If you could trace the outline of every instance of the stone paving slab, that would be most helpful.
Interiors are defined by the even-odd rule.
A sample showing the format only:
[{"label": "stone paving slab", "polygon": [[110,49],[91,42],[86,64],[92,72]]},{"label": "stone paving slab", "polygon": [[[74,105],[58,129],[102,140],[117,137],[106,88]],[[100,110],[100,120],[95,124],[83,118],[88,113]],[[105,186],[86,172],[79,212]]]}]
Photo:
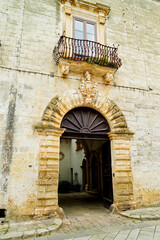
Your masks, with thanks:
[{"label": "stone paving slab", "polygon": [[159,226],[155,226],[140,228],[133,229],[127,230],[118,231],[112,232],[108,232],[104,234],[98,234],[90,236],[81,237],[75,238],[63,238],[63,240],[160,240],[160,230],[159,232],[160,224]]},{"label": "stone paving slab", "polygon": [[132,210],[122,211],[124,212],[119,212],[120,215],[125,217],[133,219],[146,220],[159,220],[160,218],[160,207],[149,207],[147,208],[140,208]]},{"label": "stone paving slab", "polygon": [[58,218],[47,218],[49,219],[39,220],[35,220],[23,222],[13,223],[8,223],[0,224],[0,240],[9,240],[13,239],[16,240],[23,239],[27,239],[32,237],[34,239],[37,237],[41,237],[42,235],[44,240],[44,236],[52,233],[52,232],[56,231],[60,228],[62,224],[62,220]]},{"label": "stone paving slab", "polygon": [[[124,227],[129,229],[125,229],[121,226],[115,230],[111,228],[108,228],[104,233],[104,231],[94,234],[93,233],[87,236],[84,236],[85,232],[83,232],[81,236],[77,237],[76,236],[72,237],[66,237],[68,236],[63,234],[60,238],[57,238],[58,234],[58,232],[53,232],[53,233],[49,235],[45,235],[46,233],[45,229],[31,230],[27,231],[28,235],[24,235],[24,232],[19,232],[17,228],[17,232],[13,232],[9,234],[3,238],[3,235],[0,239],[14,240],[15,239],[41,240],[53,240],[57,239],[64,240],[160,240],[160,221],[151,221],[145,222],[144,220],[144,223],[140,224],[141,223],[137,224],[141,227],[137,227],[133,229],[133,226],[128,226]],[[25,224],[23,225],[27,226],[30,224]],[[49,230],[51,226],[48,226]],[[47,221],[45,223],[47,226]],[[150,225],[153,223],[155,225]],[[16,227],[15,223],[14,226]],[[150,224],[149,226],[147,225]],[[30,236],[29,234],[30,231]]]}]

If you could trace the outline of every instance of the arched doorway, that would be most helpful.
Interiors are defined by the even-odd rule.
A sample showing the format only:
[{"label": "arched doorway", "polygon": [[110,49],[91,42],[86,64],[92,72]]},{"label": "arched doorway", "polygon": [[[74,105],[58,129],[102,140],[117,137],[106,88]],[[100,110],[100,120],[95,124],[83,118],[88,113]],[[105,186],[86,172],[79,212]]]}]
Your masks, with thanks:
[{"label": "arched doorway", "polygon": [[125,118],[121,110],[114,102],[103,95],[99,95],[98,91],[94,97],[90,94],[87,98],[83,89],[75,90],[68,91],[63,95],[61,97],[57,96],[52,99],[47,106],[43,114],[41,121],[34,125],[34,128],[38,134],[39,142],[39,152],[37,157],[39,166],[38,169],[37,192],[37,206],[35,210],[35,215],[41,215],[48,214],[51,212],[55,212],[58,207],[58,197],[57,192],[58,188],[60,151],[60,139],[65,129],[60,128],[63,117],[72,109],[79,107],[89,107],[98,111],[108,121],[110,128],[108,135],[110,142],[112,159],[113,189],[113,203],[120,209],[129,209],[135,207],[135,203],[133,193],[133,182],[131,162],[130,141],[133,135],[133,134],[129,129]]},{"label": "arched doorway", "polygon": [[[63,161],[60,161],[59,180],[59,192],[73,192],[75,188],[78,184],[81,185],[81,189],[90,194],[94,194],[102,197],[103,201],[112,204],[113,200],[112,181],[112,177],[110,143],[108,136],[110,129],[109,125],[107,121],[99,112],[92,108],[88,107],[77,107],[67,112],[63,118],[60,127],[65,130],[61,137],[60,151],[64,153],[64,157]],[[77,153],[75,142],[76,140],[82,144],[81,154]],[[82,172],[81,165],[84,167]],[[85,160],[85,168],[84,165],[84,158]],[[84,181],[84,174],[85,176],[85,184]],[[70,186],[70,191],[68,187],[68,186]]]}]

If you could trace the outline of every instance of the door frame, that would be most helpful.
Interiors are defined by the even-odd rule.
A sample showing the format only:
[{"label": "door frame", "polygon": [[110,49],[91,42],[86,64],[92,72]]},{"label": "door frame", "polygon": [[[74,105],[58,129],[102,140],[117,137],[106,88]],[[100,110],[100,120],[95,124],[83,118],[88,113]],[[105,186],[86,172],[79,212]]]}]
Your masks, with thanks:
[{"label": "door frame", "polygon": [[69,91],[63,96],[61,98],[57,96],[50,101],[43,114],[42,121],[34,126],[36,131],[38,134],[40,144],[38,157],[39,161],[37,199],[37,207],[35,210],[35,215],[44,215],[58,210],[58,196],[57,191],[58,187],[59,167],[59,161],[60,139],[61,136],[65,130],[60,128],[60,125],[63,118],[68,111],[74,108],[84,106],[92,108],[96,110],[105,117],[108,122],[110,127],[110,131],[108,134],[111,144],[112,173],[113,189],[113,204],[119,209],[125,210],[126,209],[135,208],[135,204],[133,190],[133,178],[131,164],[130,141],[133,135],[133,133],[128,129],[126,120],[122,112],[115,103],[104,96],[98,96],[95,101],[89,102],[87,103],[80,90]]}]

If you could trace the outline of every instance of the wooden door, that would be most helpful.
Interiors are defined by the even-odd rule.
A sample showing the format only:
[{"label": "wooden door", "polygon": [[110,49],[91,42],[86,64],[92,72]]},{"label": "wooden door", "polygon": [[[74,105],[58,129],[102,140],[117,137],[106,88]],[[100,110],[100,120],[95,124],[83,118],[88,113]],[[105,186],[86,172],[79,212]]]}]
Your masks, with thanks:
[{"label": "wooden door", "polygon": [[102,165],[103,183],[103,199],[107,202],[111,204],[113,201],[113,196],[112,179],[112,173],[111,158],[111,154],[110,141],[108,141],[102,145]]}]

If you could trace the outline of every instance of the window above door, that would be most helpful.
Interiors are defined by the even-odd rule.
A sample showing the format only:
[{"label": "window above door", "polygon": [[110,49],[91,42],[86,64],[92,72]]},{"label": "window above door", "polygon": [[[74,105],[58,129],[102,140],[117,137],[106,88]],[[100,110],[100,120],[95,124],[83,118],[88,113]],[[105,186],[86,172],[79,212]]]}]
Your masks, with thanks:
[{"label": "window above door", "polygon": [[84,39],[92,41],[97,41],[102,44],[106,44],[106,17],[109,13],[111,9],[107,6],[102,4],[94,3],[90,3],[86,1],[80,0],[58,0],[62,3],[63,17],[63,23],[62,32],[68,37],[73,37],[79,39]]},{"label": "window above door", "polygon": [[62,22],[63,24],[62,29],[59,33],[61,36],[58,42],[53,51],[53,57],[55,61],[59,67],[59,71],[61,75],[66,77],[71,72],[81,74],[85,70],[90,71],[94,74],[103,77],[105,84],[112,84],[113,80],[113,76],[117,69],[122,65],[121,60],[118,56],[118,48],[114,47],[106,46],[106,17],[109,13],[111,9],[107,6],[102,4],[88,2],[83,0],[59,0],[62,4]]},{"label": "window above door", "polygon": [[77,18],[73,18],[73,37],[77,39],[87,40],[92,41],[97,41],[97,27],[95,22],[92,22],[90,21]]}]

